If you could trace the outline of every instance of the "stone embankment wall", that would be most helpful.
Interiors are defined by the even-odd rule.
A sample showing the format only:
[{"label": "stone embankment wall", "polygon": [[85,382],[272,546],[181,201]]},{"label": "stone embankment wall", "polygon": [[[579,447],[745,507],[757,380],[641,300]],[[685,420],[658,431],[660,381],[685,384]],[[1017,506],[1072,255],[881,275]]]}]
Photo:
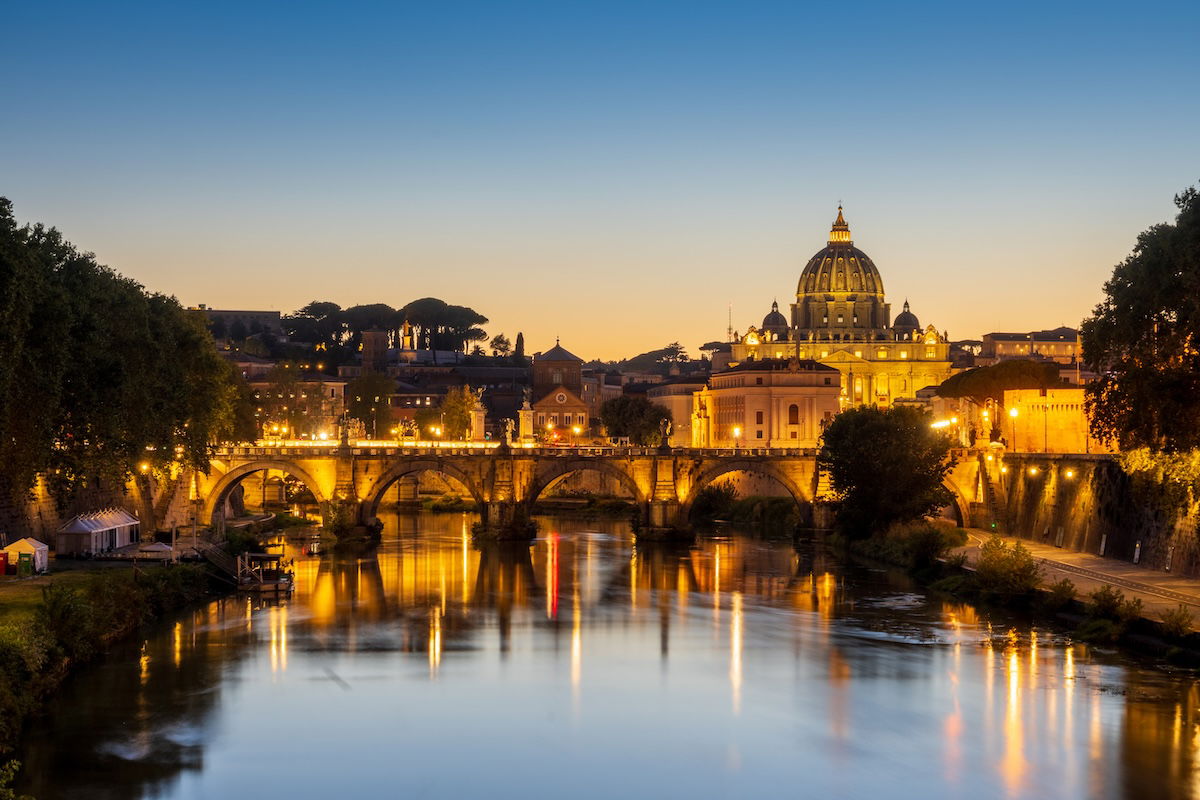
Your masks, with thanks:
[{"label": "stone embankment wall", "polygon": [[25,536],[30,536],[53,545],[55,532],[66,521],[75,515],[112,507],[122,508],[141,519],[153,516],[155,530],[168,530],[173,526],[191,525],[193,502],[189,500],[190,473],[185,472],[173,479],[146,478],[132,479],[123,485],[108,485],[96,481],[62,501],[55,498],[40,477],[23,504],[0,500],[0,533],[10,542]]},{"label": "stone embankment wall", "polygon": [[1040,454],[1010,454],[984,464],[993,497],[992,516],[1000,532],[1077,551],[1087,552],[1125,561],[1135,561],[1145,567],[1189,575],[1200,575],[1200,543],[1197,536],[1197,513],[1190,499],[1137,476],[1127,475],[1112,456],[1103,455]]}]

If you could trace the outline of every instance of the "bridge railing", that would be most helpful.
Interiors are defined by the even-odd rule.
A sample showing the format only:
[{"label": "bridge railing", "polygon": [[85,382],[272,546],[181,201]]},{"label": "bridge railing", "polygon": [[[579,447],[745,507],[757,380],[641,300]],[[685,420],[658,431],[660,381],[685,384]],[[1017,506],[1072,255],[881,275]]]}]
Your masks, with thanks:
[{"label": "bridge railing", "polygon": [[[261,442],[253,444],[222,446],[215,448],[214,455],[219,458],[241,457],[264,458],[298,457],[303,458],[337,457],[342,455],[395,457],[402,456],[473,457],[489,458],[497,455],[495,447],[457,446],[451,443],[436,443],[434,447],[422,444],[387,442],[359,442],[344,448],[332,443],[304,444]],[[563,446],[514,447],[511,452],[515,455],[564,458],[654,456],[668,453],[673,456],[690,457],[746,458],[765,457],[781,458],[792,457],[814,458],[817,450],[809,448],[757,448],[753,447],[715,448],[672,448],[668,451],[660,451],[657,447],[578,445]]]}]

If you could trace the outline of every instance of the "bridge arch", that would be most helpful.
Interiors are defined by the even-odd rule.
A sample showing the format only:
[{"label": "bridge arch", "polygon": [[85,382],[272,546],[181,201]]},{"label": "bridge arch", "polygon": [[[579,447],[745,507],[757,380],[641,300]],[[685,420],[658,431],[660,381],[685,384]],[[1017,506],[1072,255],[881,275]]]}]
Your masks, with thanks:
[{"label": "bridge arch", "polygon": [[557,481],[571,474],[590,470],[613,477],[629,491],[640,506],[648,500],[647,494],[630,473],[605,460],[581,458],[561,460],[556,459],[547,465],[540,466],[534,476],[525,500],[530,505],[534,504],[542,493]]},{"label": "bridge arch", "polygon": [[470,475],[453,464],[433,458],[419,458],[411,460],[405,460],[393,465],[377,478],[365,495],[362,509],[363,519],[369,520],[377,516],[378,509],[388,488],[397,481],[405,477],[425,472],[437,473],[451,478],[464,486],[481,510],[485,502],[481,489]]},{"label": "bridge arch", "polygon": [[775,480],[786,490],[800,509],[803,518],[811,518],[812,504],[813,500],[811,488],[806,488],[769,462],[748,458],[722,459],[718,462],[704,468],[693,477],[688,494],[680,505],[680,516],[684,521],[689,518],[694,501],[702,490],[727,474],[737,472],[757,473]]},{"label": "bridge arch", "polygon": [[267,470],[274,470],[286,473],[299,480],[310,490],[323,514],[330,498],[326,496],[319,481],[311,474],[294,463],[280,459],[264,459],[245,463],[232,467],[219,477],[207,494],[202,507],[201,518],[215,525],[217,512],[221,509],[230,491],[251,474]]},{"label": "bridge arch", "polygon": [[950,492],[952,499],[950,506],[953,512],[956,523],[959,527],[971,527],[970,510],[969,512],[970,505],[957,485],[947,477],[943,480],[943,486]]}]

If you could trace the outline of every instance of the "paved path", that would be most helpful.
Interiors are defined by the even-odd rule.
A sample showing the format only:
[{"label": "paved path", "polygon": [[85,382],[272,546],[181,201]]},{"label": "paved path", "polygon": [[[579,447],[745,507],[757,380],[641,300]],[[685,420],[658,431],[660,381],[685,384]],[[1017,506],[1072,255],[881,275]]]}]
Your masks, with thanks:
[{"label": "paved path", "polygon": [[[1076,585],[1078,598],[1083,599],[1094,590],[1108,584],[1120,589],[1127,598],[1140,598],[1144,605],[1144,616],[1157,620],[1162,612],[1173,609],[1182,603],[1191,609],[1200,625],[1200,579],[1181,576],[1087,553],[1077,552],[1015,537],[1004,536],[1007,543],[1020,542],[1041,563],[1045,585],[1067,577]],[[967,529],[969,540],[967,545],[954,551],[967,553],[968,562],[974,563],[978,556],[979,546],[991,536],[990,532],[977,529]]]}]

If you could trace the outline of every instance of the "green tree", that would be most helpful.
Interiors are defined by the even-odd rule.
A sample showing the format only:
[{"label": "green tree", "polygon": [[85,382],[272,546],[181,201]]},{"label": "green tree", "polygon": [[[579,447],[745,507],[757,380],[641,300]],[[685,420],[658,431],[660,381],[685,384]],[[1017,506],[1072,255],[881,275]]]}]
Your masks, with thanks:
[{"label": "green tree", "polygon": [[1004,391],[1024,389],[1047,389],[1062,384],[1057,363],[1015,359],[1000,362],[994,365],[967,370],[951,377],[942,383],[937,391],[940,396],[950,398],[968,398],[981,405],[989,399],[1002,405]]},{"label": "green tree", "polygon": [[657,446],[662,442],[661,425],[664,420],[668,422],[672,420],[671,412],[667,408],[651,402],[643,396],[623,395],[604,402],[600,408],[600,418],[611,437],[628,437],[631,443],[642,446]]},{"label": "green tree", "polygon": [[929,414],[918,408],[900,406],[891,408],[861,407],[842,412],[825,428],[817,466],[827,472],[836,495],[835,510],[837,526],[847,537],[860,538],[884,532],[894,524],[918,519],[952,502],[952,495],[942,482],[954,463],[949,454],[953,443],[949,437],[931,428]]},{"label": "green tree", "polygon": [[1200,448],[1200,194],[1192,187],[1174,197],[1179,211],[1174,224],[1162,223],[1141,233],[1131,255],[1115,268],[1104,288],[1105,297],[1081,327],[1084,362],[1100,376],[1085,389],[1092,434],[1105,441],[1115,441],[1121,450],[1144,447],[1165,453]]},{"label": "green tree", "polygon": [[517,363],[519,365],[525,365],[526,361],[525,350],[525,344],[523,332],[518,332],[514,345],[513,358]]},{"label": "green tree", "polygon": [[361,420],[365,430],[374,438],[385,438],[390,435],[391,423],[390,395],[396,391],[395,379],[378,373],[368,373],[350,381],[346,388],[347,408],[349,416]]},{"label": "green tree", "polygon": [[281,321],[284,330],[291,339],[315,345],[325,344],[327,348],[332,345],[341,343],[345,329],[341,306],[335,303],[326,301],[313,301],[291,315],[284,316]]},{"label": "green tree", "polygon": [[502,333],[493,337],[490,343],[490,347],[494,356],[500,357],[504,357],[509,355],[512,349],[511,341]]},{"label": "green tree", "polygon": [[476,396],[469,387],[465,386],[451,388],[447,393],[440,406],[441,419],[445,438],[452,440],[464,440],[471,434],[471,416],[476,404]]},{"label": "green tree", "polygon": [[91,254],[80,252],[55,230],[38,224],[17,226],[10,202],[0,197],[0,491],[16,501],[29,490],[37,473],[47,474],[52,490],[62,496],[81,484],[99,478],[111,485],[120,485],[132,473],[173,462],[206,470],[211,445],[228,427],[232,418],[233,376],[226,362],[217,353],[203,313],[186,311],[172,298],[146,292],[140,285],[97,263]]}]

